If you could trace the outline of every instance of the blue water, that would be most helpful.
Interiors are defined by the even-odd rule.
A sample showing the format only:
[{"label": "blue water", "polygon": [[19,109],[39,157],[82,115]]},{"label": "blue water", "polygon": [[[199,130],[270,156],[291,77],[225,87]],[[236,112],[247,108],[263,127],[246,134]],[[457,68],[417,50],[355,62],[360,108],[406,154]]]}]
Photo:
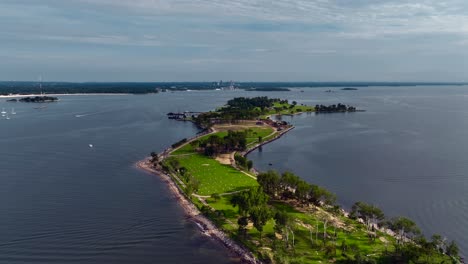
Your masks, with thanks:
[{"label": "blue water", "polygon": [[273,144],[264,146],[261,152],[257,151],[249,155],[256,167],[265,170],[272,169],[293,171],[308,181],[324,186],[337,194],[339,198],[339,203],[349,209],[354,202],[363,200],[383,208],[388,217],[406,216],[416,221],[427,236],[437,233],[450,240],[455,239],[464,254],[468,251],[468,162],[468,142],[466,138],[468,130],[468,87],[421,87],[361,88],[357,91],[339,91],[325,95],[320,91],[309,91],[302,96],[297,102],[311,104],[340,102],[357,106],[367,111],[362,113],[303,115],[283,118],[297,127]]},{"label": "blue water", "polygon": [[165,114],[171,111],[206,111],[222,105],[232,97],[265,95],[290,99],[309,104],[348,103],[367,110],[363,113],[319,115],[302,115],[284,119],[292,122],[297,127],[279,140],[250,155],[257,167],[267,169],[291,170],[309,181],[325,186],[338,194],[340,203],[347,207],[357,200],[371,202],[383,208],[390,216],[405,215],[414,219],[427,234],[437,233],[457,241],[464,252],[468,252],[468,243],[464,235],[468,233],[468,147],[465,135],[468,128],[468,87],[368,87],[353,91],[326,93],[321,88],[295,89],[290,92],[263,93],[238,91],[226,92],[217,91],[162,93],[156,95],[100,96],[61,96],[59,102],[50,104],[42,110],[34,109],[35,104],[7,103],[0,98],[0,108],[15,109],[17,113],[8,120],[0,117],[0,263],[232,263],[238,261],[221,246],[200,234],[196,226],[187,219],[162,181],[157,177],[137,170],[133,163],[153,151],[159,151],[182,138],[194,135],[198,131],[192,124],[167,120]]}]

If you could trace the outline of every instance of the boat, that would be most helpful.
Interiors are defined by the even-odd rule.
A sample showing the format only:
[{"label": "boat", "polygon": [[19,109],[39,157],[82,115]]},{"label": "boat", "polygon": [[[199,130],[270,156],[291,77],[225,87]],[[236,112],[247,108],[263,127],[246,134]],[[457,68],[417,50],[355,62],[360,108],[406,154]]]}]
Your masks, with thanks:
[{"label": "boat", "polygon": [[14,109],[15,108],[12,108],[11,113],[13,115],[17,114],[16,113]]},{"label": "boat", "polygon": [[6,119],[9,120],[11,118],[7,115],[6,114]]},{"label": "boat", "polygon": [[89,147],[92,148],[93,148],[93,144],[89,144]]},{"label": "boat", "polygon": [[5,116],[6,114],[6,112],[4,108],[2,108],[2,113],[1,111],[2,116]]}]

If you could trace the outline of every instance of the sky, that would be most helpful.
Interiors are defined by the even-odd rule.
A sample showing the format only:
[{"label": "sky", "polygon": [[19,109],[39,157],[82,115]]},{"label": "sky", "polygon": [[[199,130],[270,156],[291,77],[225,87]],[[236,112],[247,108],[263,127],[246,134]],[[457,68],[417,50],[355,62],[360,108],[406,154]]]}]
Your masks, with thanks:
[{"label": "sky", "polygon": [[460,0],[234,0],[0,0],[0,80],[35,81],[41,76],[46,81],[211,81],[220,80],[253,81],[438,81],[468,82],[468,0]]}]

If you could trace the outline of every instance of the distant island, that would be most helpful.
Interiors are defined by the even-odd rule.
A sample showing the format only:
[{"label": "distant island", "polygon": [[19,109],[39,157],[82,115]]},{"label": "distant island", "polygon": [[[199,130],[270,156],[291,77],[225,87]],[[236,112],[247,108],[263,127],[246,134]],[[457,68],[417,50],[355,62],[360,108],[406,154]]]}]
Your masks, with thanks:
[{"label": "distant island", "polygon": [[335,104],[327,106],[323,105],[316,105],[315,108],[315,112],[320,113],[332,113],[343,112],[341,113],[347,112],[351,112],[362,111],[364,110],[357,110],[356,107],[344,105],[344,104],[339,103],[337,104],[335,106]]},{"label": "distant island", "polygon": [[257,88],[247,88],[244,90],[249,91],[260,91],[267,92],[269,91],[274,92],[278,92],[291,91],[291,90],[287,88],[283,88],[277,87],[279,88],[271,87],[261,87]]},{"label": "distant island", "polygon": [[[50,102],[54,102],[58,101],[58,99],[57,97],[47,96],[35,96],[33,97],[26,97],[18,99],[17,101],[22,102],[31,103],[41,103]],[[13,99],[9,100],[7,101],[10,101],[15,100]],[[16,101],[12,101],[15,102],[17,102]]]},{"label": "distant island", "polygon": [[[459,261],[458,248],[454,241],[446,243],[440,235],[433,235],[430,241],[426,239],[413,221],[405,217],[387,218],[382,210],[374,205],[357,201],[347,213],[336,203],[337,197],[327,189],[307,182],[291,172],[280,173],[275,171],[260,172],[254,168],[253,162],[245,158],[248,153],[279,138],[294,128],[290,123],[270,119],[270,115],[297,114],[325,109],[329,112],[355,111],[355,107],[339,104],[328,106],[319,105],[315,106],[300,105],[293,101],[260,97],[251,98],[239,97],[228,101],[226,105],[213,111],[203,113],[191,112],[183,117],[202,127],[203,131],[194,137],[182,139],[160,153],[152,152],[148,158],[139,162],[138,167],[162,177],[190,219],[198,225],[203,233],[221,243],[248,263],[455,263]],[[168,113],[170,118],[179,113]]]},{"label": "distant island", "polygon": [[345,88],[340,89],[346,91],[350,91],[359,90],[357,88],[345,87],[347,88]]}]

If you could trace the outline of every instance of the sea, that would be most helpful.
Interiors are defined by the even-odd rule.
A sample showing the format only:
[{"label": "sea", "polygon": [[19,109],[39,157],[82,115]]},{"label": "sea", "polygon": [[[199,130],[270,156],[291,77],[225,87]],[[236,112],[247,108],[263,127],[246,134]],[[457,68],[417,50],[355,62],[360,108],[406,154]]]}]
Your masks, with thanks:
[{"label": "sea", "polygon": [[154,151],[158,152],[181,139],[195,135],[199,131],[191,122],[181,122],[167,119],[166,112],[208,111],[225,104],[227,100],[237,97],[270,96],[309,105],[341,103],[354,106],[366,112],[281,116],[282,120],[292,123],[296,127],[281,138],[253,152],[248,156],[259,170],[291,171],[309,182],[323,186],[337,194],[339,204],[349,209],[356,200],[371,203],[383,209],[388,217],[405,216],[414,220],[427,236],[437,233],[458,243],[464,256],[468,251],[468,86],[409,86],[405,87],[361,87],[354,91],[344,91],[339,88],[293,88],[288,92],[208,91],[167,92],[149,95],[63,95],[58,102],[43,104],[11,103],[0,97],[0,107],[8,113],[9,119],[0,116],[0,263],[238,263],[239,259],[222,246],[200,233],[198,227],[186,217],[161,178],[136,169],[135,163]]}]

